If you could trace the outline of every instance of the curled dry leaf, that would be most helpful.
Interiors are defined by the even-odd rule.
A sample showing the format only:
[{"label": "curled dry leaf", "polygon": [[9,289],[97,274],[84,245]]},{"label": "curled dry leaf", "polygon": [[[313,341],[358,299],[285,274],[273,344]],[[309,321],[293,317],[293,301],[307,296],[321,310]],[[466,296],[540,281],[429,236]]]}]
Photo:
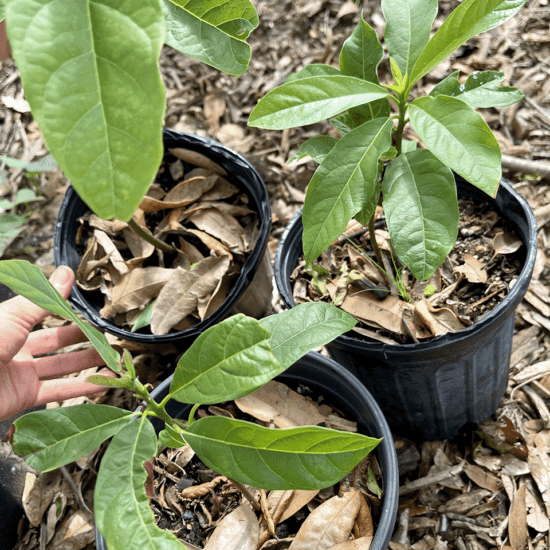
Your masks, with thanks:
[{"label": "curled dry leaf", "polygon": [[82,510],[77,510],[76,512],[64,519],[58,528],[50,544],[50,548],[57,550],[80,550],[84,548],[95,541],[95,528],[93,515]]},{"label": "curled dry leaf", "polygon": [[182,148],[172,148],[168,150],[177,158],[198,167],[204,168],[222,176],[226,176],[227,174],[226,170],[216,163],[204,155],[195,151]]},{"label": "curled dry leaf", "polygon": [[157,267],[148,267],[146,268],[134,268],[122,277],[119,283],[112,288],[111,297],[111,305],[105,306],[99,313],[104,317],[110,318],[114,316],[118,313],[123,313],[147,305],[152,299],[156,298],[161,290],[173,274],[174,270]]},{"label": "curled dry leaf", "polygon": [[452,332],[456,332],[464,329],[465,327],[455,314],[449,308],[436,308],[424,297],[416,302],[414,308],[414,312],[420,319],[422,324],[426,326],[434,336],[440,336]]},{"label": "curled dry leaf", "polygon": [[518,250],[523,244],[521,240],[513,232],[507,233],[503,232],[499,232],[494,236],[493,241],[493,247],[496,254],[509,254],[514,252]]},{"label": "curled dry leaf", "polygon": [[22,500],[23,507],[28,518],[31,524],[37,527],[41,524],[44,513],[49,507],[55,494],[59,491],[59,487],[61,482],[61,474],[58,469],[53,471],[39,474],[38,476],[31,473],[26,473],[25,483],[23,491]]},{"label": "curled dry leaf", "polygon": [[291,545],[289,550],[326,550],[337,544],[348,540],[361,506],[361,495],[357,490],[353,489],[341,497],[334,496],[315,509],[305,520]]},{"label": "curled dry leaf", "polygon": [[549,531],[550,527],[550,523],[548,517],[544,511],[542,503],[531,481],[526,487],[525,501],[527,510],[527,523],[529,527],[541,533],[545,533]]},{"label": "curled dry leaf", "polygon": [[205,232],[189,228],[188,227],[185,231],[194,235],[200,239],[202,243],[206,246],[218,256],[228,256],[230,260],[234,258],[230,251],[229,248],[213,237]]},{"label": "curled dry leaf", "polygon": [[367,536],[356,539],[339,543],[329,548],[329,550],[369,550],[373,540],[373,536]]},{"label": "curled dry leaf", "polygon": [[188,498],[192,499],[201,497],[206,495],[210,493],[210,490],[215,488],[218,484],[227,482],[227,478],[223,476],[216,476],[212,481],[188,487],[186,489],[182,490],[180,494],[181,498]]},{"label": "curled dry leaf", "polygon": [[205,297],[214,291],[220,280],[229,268],[230,264],[229,256],[218,257],[212,256],[200,262],[192,270],[186,270],[179,268],[172,270],[170,279],[162,289],[152,310],[151,327],[153,334],[165,334],[196,309],[198,304],[198,300]]},{"label": "curled dry leaf", "polygon": [[265,422],[273,422],[278,428],[286,428],[298,426],[313,426],[324,422],[325,418],[313,403],[284,384],[272,380],[254,392],[235,401],[240,410]]},{"label": "curled dry leaf", "polygon": [[213,208],[209,209],[199,210],[189,216],[188,220],[195,225],[198,229],[206,232],[222,242],[233,252],[238,253],[242,253],[246,252],[242,238],[243,228],[234,217],[230,215]]},{"label": "curled dry leaf", "polygon": [[252,509],[248,503],[244,503],[222,519],[205,546],[203,550],[257,550],[259,534],[259,528],[256,516]]},{"label": "curled dry leaf", "polygon": [[483,268],[483,264],[476,259],[470,254],[468,253],[463,256],[464,264],[460,266],[455,267],[455,271],[464,275],[469,282],[474,283],[486,283],[488,275],[486,270]]},{"label": "curled dry leaf", "polygon": [[268,504],[270,512],[276,523],[281,523],[292,516],[311,501],[319,492],[319,490],[294,490],[282,491],[278,490],[269,492],[268,500]]}]

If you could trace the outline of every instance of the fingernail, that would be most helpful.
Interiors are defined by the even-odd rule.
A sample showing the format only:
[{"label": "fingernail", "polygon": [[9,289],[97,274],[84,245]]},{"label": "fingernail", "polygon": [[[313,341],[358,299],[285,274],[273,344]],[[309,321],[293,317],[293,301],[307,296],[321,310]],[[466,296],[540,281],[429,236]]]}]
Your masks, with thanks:
[{"label": "fingernail", "polygon": [[71,273],[71,269],[67,266],[59,266],[54,272],[51,276],[49,280],[52,285],[58,289],[64,287],[70,279]]}]

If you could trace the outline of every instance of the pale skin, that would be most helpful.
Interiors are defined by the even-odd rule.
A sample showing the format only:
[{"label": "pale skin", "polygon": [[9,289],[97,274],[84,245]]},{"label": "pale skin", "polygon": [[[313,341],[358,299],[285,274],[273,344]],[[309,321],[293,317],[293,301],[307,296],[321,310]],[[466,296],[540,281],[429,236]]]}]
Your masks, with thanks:
[{"label": "pale skin", "polygon": [[[32,331],[35,325],[50,314],[21,296],[17,296],[0,304],[0,421],[10,418],[19,412],[35,406],[82,396],[90,396],[103,390],[100,386],[64,376],[89,368],[103,366],[104,362],[95,349],[82,350],[42,357],[38,356],[53,352],[75,343],[85,341],[85,337],[76,325],[65,326]],[[59,266],[49,280],[64,298],[68,298],[74,279],[74,273],[66,266]],[[101,374],[114,375],[110,370]]]}]

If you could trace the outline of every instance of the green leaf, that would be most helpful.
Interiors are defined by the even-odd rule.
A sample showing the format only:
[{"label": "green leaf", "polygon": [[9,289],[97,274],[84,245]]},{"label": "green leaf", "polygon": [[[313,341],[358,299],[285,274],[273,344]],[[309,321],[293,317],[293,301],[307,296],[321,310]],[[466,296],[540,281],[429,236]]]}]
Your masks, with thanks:
[{"label": "green leaf", "polygon": [[470,38],[493,28],[505,22],[515,15],[521,8],[527,0],[465,0],[452,12],[430,40],[415,63],[410,79],[410,84],[414,83],[444,60]]},{"label": "green leaf", "polygon": [[468,181],[481,189],[490,196],[496,195],[501,177],[501,155],[498,142],[481,116],[460,99],[446,96],[431,97],[427,96],[414,100],[409,107],[410,119],[414,129],[430,150],[441,162],[462,176]]},{"label": "green leaf", "polygon": [[352,33],[345,41],[342,48],[339,61],[341,74],[355,77],[378,84],[379,83],[377,71],[384,54],[383,49],[377,37],[376,31],[367,23],[364,20],[361,13],[359,22]]},{"label": "green leaf", "polygon": [[166,424],[164,429],[159,432],[159,439],[160,443],[166,447],[173,448],[180,448],[186,445],[186,442],[183,438],[182,434],[167,424]]},{"label": "green leaf", "polygon": [[6,4],[7,0],[0,0],[0,22],[5,19],[6,8]]},{"label": "green leaf", "polygon": [[313,63],[306,66],[296,73],[292,73],[286,78],[285,83],[293,82],[295,81],[314,76],[333,76],[341,74],[339,69],[330,65],[324,64],[319,64]]},{"label": "green leaf", "polygon": [[104,456],[98,473],[94,496],[94,506],[95,520],[99,530],[105,539],[108,548],[130,550],[182,550],[182,545],[173,534],[156,526],[155,521],[144,486],[147,478],[144,463],[155,455],[157,450],[157,439],[153,426],[147,418],[143,416],[139,419],[129,423],[115,435]]},{"label": "green leaf", "polygon": [[116,378],[108,376],[102,375],[92,375],[86,378],[86,382],[102,386],[118,388],[124,388],[132,390],[134,385],[132,380],[125,378]]},{"label": "green leaf", "polygon": [[183,403],[192,403],[213,404],[242,397],[260,387],[285,369],[272,354],[269,342],[270,334],[257,320],[238,314],[225,320],[202,333],[178,362],[170,388],[170,394],[172,398]]},{"label": "green leaf", "polygon": [[340,432],[316,426],[277,430],[270,429],[243,421],[217,416],[196,420],[184,431],[184,437],[203,462],[209,467],[222,474],[254,487],[276,490],[311,489],[327,487],[339,481],[361,461],[381,440],[347,432]]},{"label": "green leaf", "polygon": [[403,139],[402,142],[402,153],[412,152],[416,150],[418,145],[416,141]]},{"label": "green leaf", "polygon": [[8,35],[32,112],[51,152],[81,197],[98,216],[105,218],[116,217],[125,221],[129,220],[155,176],[163,154],[162,134],[165,106],[165,95],[158,64],[164,33],[164,18],[158,0],[37,0],[17,0],[7,5]]},{"label": "green leaf", "polygon": [[361,209],[354,217],[358,222],[365,226],[367,226],[371,217],[372,217],[378,205],[380,194],[380,187],[377,183],[373,188],[373,192],[367,200],[363,204]]},{"label": "green leaf", "polygon": [[49,154],[36,161],[29,163],[26,167],[26,171],[30,173],[37,173],[50,172],[59,167],[52,155]]},{"label": "green leaf", "polygon": [[134,413],[115,407],[96,404],[82,404],[74,406],[37,411],[26,414],[15,421],[15,428],[13,449],[16,454],[24,456],[27,463],[40,472],[48,471],[73,462],[97,448],[101,443],[116,433],[129,422]]},{"label": "green leaf", "polygon": [[130,332],[135,332],[141,328],[150,325],[151,321],[152,314],[153,308],[157,300],[153,300],[151,303],[146,306],[136,319],[134,324]]},{"label": "green leaf", "polygon": [[303,246],[306,262],[314,261],[343,231],[350,220],[372,196],[378,172],[377,165],[379,157],[391,147],[391,131],[394,125],[390,119],[378,118],[367,122],[343,136],[325,158],[311,179],[306,195],[303,211]]},{"label": "green leaf", "polygon": [[[23,230],[28,219],[25,217],[10,213],[2,213],[0,216],[0,258],[4,254],[6,250]],[[11,208],[13,204],[9,203]],[[0,265],[1,266],[3,262]]]},{"label": "green leaf", "polygon": [[251,47],[245,42],[252,30],[258,26],[258,16],[252,3],[248,0],[161,0],[166,19],[166,43],[184,54],[206,63],[224,72],[235,75],[241,75],[247,70],[251,55]]},{"label": "green leaf", "polygon": [[24,260],[5,260],[0,263],[0,281],[35,304],[50,312],[73,320],[81,329],[99,353],[109,368],[115,372],[119,372],[121,368],[119,364],[119,354],[111,347],[103,334],[94,328],[80,320],[66,301],[48,281],[43,274],[39,267],[35,266]]},{"label": "green leaf", "polygon": [[32,189],[27,188],[23,188],[18,191],[15,198],[13,205],[15,206],[23,204],[26,204],[30,202],[38,201],[42,201],[45,199],[42,197],[38,197]]},{"label": "green leaf", "polygon": [[391,57],[395,61],[403,76],[410,75],[417,60],[429,40],[431,30],[438,8],[438,0],[382,0],[381,7],[387,23],[384,32],[384,39]]},{"label": "green leaf", "polygon": [[23,169],[25,169],[29,163],[20,159],[9,157],[1,154],[0,158],[6,165],[12,168]]},{"label": "green leaf", "polygon": [[410,270],[416,279],[421,280],[429,279],[444,260],[454,245],[457,237],[459,216],[456,186],[452,171],[444,165],[428,150],[421,149],[399,156],[388,165],[382,184],[383,204],[392,245],[398,257]]},{"label": "green leaf", "polygon": [[346,76],[313,76],[284,84],[273,90],[260,100],[250,116],[249,121],[250,126],[277,130],[311,124],[330,118],[350,108],[389,96],[381,86],[352,77]]},{"label": "green leaf", "polygon": [[261,325],[271,333],[270,342],[272,352],[284,369],[289,367],[310,350],[328,343],[338,336],[351,329],[356,323],[356,319],[351,315],[329,304],[321,303],[304,303],[286,311],[265,318],[260,321]]},{"label": "green leaf", "polygon": [[476,72],[469,76],[464,84],[460,84],[458,77],[459,72],[455,71],[440,83],[428,94],[433,97],[440,95],[445,95],[454,97],[458,97],[473,108],[505,107],[514,104],[525,96],[516,88],[497,85],[504,80],[504,73],[492,71]]},{"label": "green leaf", "polygon": [[289,161],[290,162],[309,156],[316,162],[320,164],[333,147],[337,143],[338,139],[330,136],[313,136],[301,145],[298,151],[293,155]]}]

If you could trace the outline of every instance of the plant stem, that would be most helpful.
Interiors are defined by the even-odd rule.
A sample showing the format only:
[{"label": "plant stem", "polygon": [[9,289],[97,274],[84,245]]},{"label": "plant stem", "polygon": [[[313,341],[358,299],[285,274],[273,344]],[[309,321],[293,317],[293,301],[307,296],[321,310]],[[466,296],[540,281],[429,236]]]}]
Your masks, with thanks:
[{"label": "plant stem", "polygon": [[402,145],[404,128],[407,122],[406,117],[406,108],[407,106],[405,97],[400,97],[398,102],[399,110],[399,116],[397,128],[395,130],[396,150],[400,156],[402,152]]},{"label": "plant stem", "polygon": [[128,222],[128,226],[139,236],[157,248],[166,252],[176,252],[175,248],[160,240],[156,238],[151,234],[147,232],[132,218]]},{"label": "plant stem", "polygon": [[374,216],[371,216],[368,223],[369,235],[372,247],[379,265],[382,266],[384,265],[383,258],[382,254],[377,244],[375,235]]},{"label": "plant stem", "polygon": [[255,511],[260,511],[261,509],[260,503],[258,501],[247,487],[241,483],[235,480],[228,478],[228,479],[243,495],[250,502],[253,507]]}]

